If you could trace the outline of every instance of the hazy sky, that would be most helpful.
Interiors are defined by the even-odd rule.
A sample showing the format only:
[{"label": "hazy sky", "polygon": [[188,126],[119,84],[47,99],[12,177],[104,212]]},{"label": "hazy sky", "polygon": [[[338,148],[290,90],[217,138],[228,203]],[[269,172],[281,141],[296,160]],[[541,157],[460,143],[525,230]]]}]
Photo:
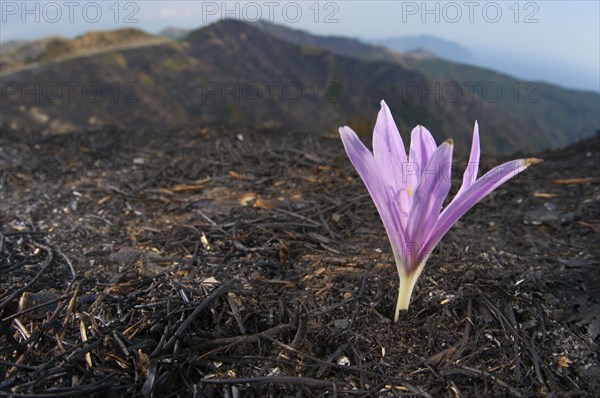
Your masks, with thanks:
[{"label": "hazy sky", "polygon": [[497,62],[499,69],[526,70],[524,78],[552,80],[563,85],[600,91],[600,0],[578,1],[408,1],[267,1],[113,1],[12,1],[0,0],[1,34],[0,40],[29,39],[52,35],[75,36],[87,31],[111,29],[123,26],[136,27],[155,34],[167,26],[195,28],[223,18],[235,18],[251,22],[260,18],[320,34],[340,35],[366,39],[406,35],[429,34],[457,42],[471,50],[476,60],[492,67]]}]

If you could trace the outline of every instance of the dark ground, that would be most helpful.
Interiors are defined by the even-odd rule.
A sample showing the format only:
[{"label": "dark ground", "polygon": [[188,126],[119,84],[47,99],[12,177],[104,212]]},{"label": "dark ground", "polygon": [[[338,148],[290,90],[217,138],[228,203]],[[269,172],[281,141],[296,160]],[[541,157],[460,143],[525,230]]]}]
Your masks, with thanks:
[{"label": "dark ground", "polygon": [[[0,252],[0,396],[205,396],[226,397],[299,396],[400,396],[451,397],[488,396],[600,396],[600,247],[598,240],[600,229],[600,136],[558,152],[537,154],[546,160],[500,188],[471,211],[447,235],[431,257],[413,295],[411,307],[398,325],[391,322],[398,280],[385,232],[364,186],[352,168],[335,133],[319,141],[314,136],[273,131],[229,131],[223,128],[191,128],[152,136],[126,131],[106,131],[41,138],[1,132],[2,192]],[[501,160],[485,158],[486,170]]]}]

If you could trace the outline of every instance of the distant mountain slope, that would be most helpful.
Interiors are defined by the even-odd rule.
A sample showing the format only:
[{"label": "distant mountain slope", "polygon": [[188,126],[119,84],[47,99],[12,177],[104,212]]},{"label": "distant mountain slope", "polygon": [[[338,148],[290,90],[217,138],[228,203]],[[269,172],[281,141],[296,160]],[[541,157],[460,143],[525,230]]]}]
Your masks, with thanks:
[{"label": "distant mountain slope", "polygon": [[574,142],[585,136],[592,136],[600,127],[600,97],[597,93],[562,88],[551,84],[539,82],[524,82],[507,75],[487,69],[436,59],[409,58],[405,60],[407,64],[420,71],[443,86],[449,87],[453,82],[459,82],[464,96],[474,92],[487,97],[497,108],[507,112],[524,121],[527,128],[523,130],[516,143],[518,147],[525,147],[537,131],[544,132],[543,137],[548,143],[547,147],[561,147]]},{"label": "distant mountain slope", "polygon": [[187,29],[175,27],[168,27],[159,32],[158,36],[161,36],[169,38],[175,40],[179,40],[184,38],[192,31],[189,29]]},{"label": "distant mountain slope", "polygon": [[128,48],[135,46],[153,44],[164,42],[163,38],[155,37],[140,30],[131,28],[107,31],[88,32],[73,39],[69,39],[59,36],[51,37],[38,40],[9,42],[3,45],[0,54],[0,64],[4,73],[32,64],[52,62],[106,50]]},{"label": "distant mountain slope", "polygon": [[[398,121],[406,126],[414,126],[427,112],[427,105],[413,100],[404,101],[399,97],[394,98],[397,87],[403,81],[424,81],[420,74],[389,63],[366,63],[356,59],[339,56],[323,50],[289,44],[243,22],[223,21],[190,33],[186,41],[110,52],[58,63],[52,63],[8,75],[6,80],[16,87],[54,82],[72,81],[76,75],[79,85],[73,101],[51,101],[43,97],[21,96],[21,92],[9,95],[3,109],[3,122],[11,128],[52,131],[67,131],[86,126],[105,124],[152,129],[161,129],[184,124],[220,122],[251,126],[285,126],[300,130],[334,131],[340,124],[350,124],[365,131],[374,119],[381,99],[386,98],[397,109],[410,110]],[[85,87],[97,87],[103,94],[98,100],[82,93]]]},{"label": "distant mountain slope", "polygon": [[469,51],[465,48],[456,43],[429,35],[419,35],[417,36],[404,36],[371,40],[372,43],[397,51],[406,53],[418,50],[423,50],[436,55],[441,58],[454,61],[463,62],[470,57]]},{"label": "distant mountain slope", "polygon": [[370,61],[388,61],[392,62],[397,60],[397,56],[384,47],[365,43],[359,40],[345,37],[335,36],[323,36],[313,35],[304,31],[290,28],[262,20],[251,25],[278,38],[297,45],[320,48],[327,50],[335,54],[339,55],[352,57]]},{"label": "distant mountain slope", "polygon": [[[447,79],[437,78],[432,69],[414,63],[410,68],[401,63],[417,62],[392,53],[392,60],[376,61],[370,54],[378,48],[355,41],[345,51],[356,56],[343,56],[314,45],[321,42],[334,47],[338,39],[311,40],[309,44],[295,44],[253,24],[226,20],[192,32],[184,39],[176,42],[165,39],[158,44],[100,51],[86,56],[54,62],[43,62],[39,65],[3,76],[2,128],[47,132],[63,132],[109,124],[129,128],[159,130],[190,124],[227,123],[236,126],[267,127],[278,126],[300,131],[335,132],[339,125],[349,125],[365,135],[371,132],[381,98],[389,104],[406,140],[414,125],[424,124],[440,139],[451,137],[457,142],[456,150],[465,152],[470,145],[473,122],[479,119],[484,147],[495,152],[531,151],[574,141],[581,132],[592,134],[594,122],[593,104],[582,104],[578,91],[562,100],[563,91],[537,105],[565,124],[542,123],[525,111],[512,109],[513,104],[489,101],[477,93],[471,97],[464,95],[451,101],[440,87]],[[563,114],[581,115],[567,123]],[[52,84],[59,86],[61,97],[57,97]],[[296,40],[309,34],[295,35]]]},{"label": "distant mountain slope", "polygon": [[[494,150],[500,152],[520,149],[535,150],[560,147],[577,141],[582,137],[593,135],[600,127],[600,95],[590,92],[568,89],[547,83],[522,81],[513,77],[487,69],[453,62],[433,57],[429,48],[417,48],[413,51],[402,54],[355,40],[354,46],[345,55],[367,60],[378,57],[371,54],[365,58],[364,53],[382,51],[379,58],[397,63],[422,73],[428,81],[428,87],[417,84],[403,85],[399,95],[425,101],[432,98],[459,112],[467,112],[484,123],[500,118],[503,122],[491,125]],[[322,45],[318,37],[305,32],[301,35],[287,32],[288,28],[280,26],[264,30],[285,40],[292,37],[295,44]],[[436,42],[456,54],[468,57],[468,51],[440,39]],[[345,40],[329,36],[326,48],[344,47]],[[485,104],[483,112],[475,112],[481,100]],[[507,131],[506,125],[519,131]],[[432,37],[420,36],[423,40],[428,41]],[[408,40],[405,48],[410,48]]]}]

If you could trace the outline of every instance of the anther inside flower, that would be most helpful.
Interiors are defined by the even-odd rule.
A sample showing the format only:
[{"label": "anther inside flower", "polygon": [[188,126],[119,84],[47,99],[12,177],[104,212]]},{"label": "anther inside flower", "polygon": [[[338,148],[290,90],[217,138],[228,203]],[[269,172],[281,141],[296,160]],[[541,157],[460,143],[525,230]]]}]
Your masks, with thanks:
[{"label": "anther inside flower", "polygon": [[366,147],[351,128],[346,126],[339,129],[345,149],[352,163],[365,184],[374,202],[385,227],[394,255],[400,282],[394,320],[398,321],[400,310],[408,309],[413,289],[432,251],[449,229],[472,207],[495,189],[531,165],[542,161],[535,158],[513,160],[496,167],[477,179],[480,151],[478,125],[476,121],[468,166],[463,175],[463,183],[453,200],[442,210],[443,203],[450,190],[453,142],[450,138],[438,146],[430,132],[420,124],[412,130],[408,156],[403,142],[387,105],[382,100],[373,135],[373,153]]}]

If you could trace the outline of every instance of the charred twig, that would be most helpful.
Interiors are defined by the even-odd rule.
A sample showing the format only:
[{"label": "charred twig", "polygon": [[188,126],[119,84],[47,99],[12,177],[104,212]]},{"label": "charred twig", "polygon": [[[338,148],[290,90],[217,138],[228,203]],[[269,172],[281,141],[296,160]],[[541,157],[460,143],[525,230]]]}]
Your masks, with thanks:
[{"label": "charred twig", "polygon": [[162,350],[164,352],[172,349],[176,342],[201,312],[214,300],[224,293],[228,289],[230,288],[234,281],[228,281],[228,282],[215,289],[211,294],[198,305],[190,315],[178,328],[173,335],[167,342],[163,347]]},{"label": "charred twig", "polygon": [[76,276],[76,273],[72,264],[68,257],[57,247],[55,247],[54,250],[64,259],[68,266],[72,276],[72,280],[75,280]]},{"label": "charred twig", "polygon": [[472,301],[473,300],[469,299],[467,310],[467,314],[465,318],[465,326],[461,340],[456,344],[442,351],[435,354],[429,358],[425,361],[425,365],[428,366],[432,365],[435,366],[439,365],[442,361],[451,359],[455,361],[459,359],[466,348],[468,344],[472,326],[471,320],[472,314]]},{"label": "charred twig", "polygon": [[268,336],[260,336],[296,354],[309,359],[321,365],[331,368],[341,369],[345,371],[355,372],[381,378],[387,381],[401,383],[412,392],[427,398],[433,398],[430,394],[422,389],[412,385],[405,380],[397,377],[392,377],[363,369],[353,366],[342,365],[322,360],[309,354],[300,351],[290,346]]},{"label": "charred twig", "polygon": [[517,389],[511,386],[502,380],[497,377],[486,371],[480,370],[465,366],[462,366],[457,368],[445,369],[440,370],[440,374],[444,375],[461,374],[472,377],[473,376],[488,378],[498,385],[506,389],[513,396],[518,397],[522,397],[523,393]]},{"label": "charred twig", "polygon": [[2,310],[8,306],[14,299],[20,295],[25,291],[31,287],[48,268],[51,265],[54,258],[52,251],[52,249],[44,245],[37,243],[34,244],[47,252],[47,256],[43,263],[41,268],[31,281],[30,281],[24,286],[16,290],[5,299],[0,305],[0,310]]},{"label": "charred twig", "polygon": [[541,371],[540,364],[541,362],[535,346],[536,332],[534,331],[531,335],[530,342],[530,346],[531,358],[537,378],[541,385],[544,386],[546,385],[543,375]]},{"label": "charred twig", "polygon": [[246,335],[224,338],[215,339],[194,344],[194,348],[201,351],[214,347],[218,347],[201,355],[196,359],[198,360],[214,354],[218,352],[227,350],[239,344],[250,342],[259,342],[261,338],[270,338],[271,336],[275,336],[283,332],[294,329],[294,325],[290,324],[282,324],[256,334],[250,335]]},{"label": "charred twig", "polygon": [[26,314],[48,306],[55,303],[63,301],[72,297],[73,293],[69,293],[57,298],[50,300],[44,302],[19,311],[13,314],[2,319],[2,321],[7,322]]},{"label": "charred twig", "polygon": [[283,376],[265,376],[263,377],[242,378],[232,379],[201,379],[202,383],[209,384],[232,384],[265,383],[294,384],[299,384],[312,387],[327,387],[335,389],[333,390],[344,388],[347,383],[314,379],[305,377]]},{"label": "charred twig", "polygon": [[311,318],[323,315],[328,313],[349,303],[354,301],[359,300],[363,297],[364,290],[366,285],[367,280],[366,276],[361,279],[361,286],[358,292],[354,295],[337,303],[331,305],[321,309],[309,315]]}]

